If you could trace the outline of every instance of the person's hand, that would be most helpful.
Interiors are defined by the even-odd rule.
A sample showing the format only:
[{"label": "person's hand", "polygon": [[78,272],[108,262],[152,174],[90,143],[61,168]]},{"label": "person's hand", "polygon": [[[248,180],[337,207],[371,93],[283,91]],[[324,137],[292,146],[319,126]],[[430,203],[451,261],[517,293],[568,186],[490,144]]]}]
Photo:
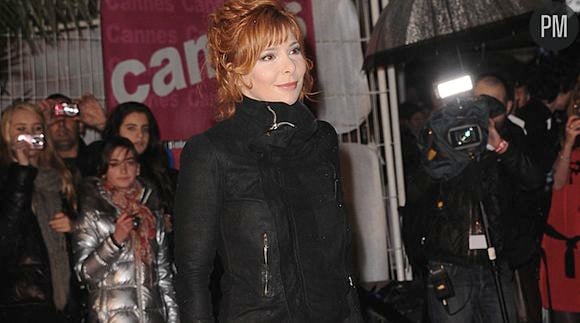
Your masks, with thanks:
[{"label": "person's hand", "polygon": [[71,232],[72,228],[72,222],[68,216],[61,212],[57,213],[56,213],[51,221],[49,221],[49,226],[55,231],[60,233],[64,233]]},{"label": "person's hand", "polygon": [[58,121],[58,120],[63,117],[57,118],[54,115],[54,106],[58,104],[58,101],[51,99],[43,99],[38,102],[38,105],[40,108],[46,121],[47,125],[51,126],[50,125]]},{"label": "person's hand", "polygon": [[575,140],[578,136],[580,133],[580,117],[575,115],[573,115],[568,118],[568,120],[566,124],[564,146],[568,145],[570,146],[574,145]]},{"label": "person's hand", "polygon": [[29,166],[30,164],[30,159],[29,155],[30,151],[30,145],[25,141],[18,141],[13,145],[13,149],[15,153],[16,161],[19,165],[24,166]]},{"label": "person's hand", "polygon": [[79,99],[78,103],[80,112],[79,117],[80,117],[80,121],[89,127],[94,128],[100,131],[104,129],[106,122],[106,117],[105,112],[103,108],[97,100],[94,95],[90,94],[85,94]]},{"label": "person's hand", "polygon": [[126,213],[122,213],[116,220],[115,230],[113,234],[113,238],[117,243],[122,244],[127,240],[130,234],[133,229],[133,225],[132,216]]},{"label": "person's hand", "polygon": [[171,219],[171,214],[169,214],[165,213],[163,216],[165,231],[167,233],[171,233],[173,230],[173,225]]},{"label": "person's hand", "polygon": [[494,123],[493,119],[489,119],[488,128],[488,144],[492,146],[497,149],[502,141],[502,139],[497,130],[495,126],[495,121]]}]

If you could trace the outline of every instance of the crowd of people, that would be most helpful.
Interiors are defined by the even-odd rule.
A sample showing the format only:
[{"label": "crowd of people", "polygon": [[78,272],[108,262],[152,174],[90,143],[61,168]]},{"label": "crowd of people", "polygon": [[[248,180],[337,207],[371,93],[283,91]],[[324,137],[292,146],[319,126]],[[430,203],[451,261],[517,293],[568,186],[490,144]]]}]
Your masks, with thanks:
[{"label": "crowd of people", "polygon": [[[122,102],[107,114],[94,96],[88,94],[76,99],[56,92],[40,102],[19,101],[2,110],[0,125],[0,270],[0,322],[172,322],[327,322],[363,322],[351,249],[351,226],[343,206],[337,135],[331,124],[316,119],[304,102],[314,92],[313,65],[304,53],[304,36],[296,17],[278,0],[228,0],[209,17],[208,47],[217,82],[216,126],[191,138],[183,149],[179,172],[169,166],[168,152],[162,145],[159,127],[149,106],[139,102]],[[402,209],[404,245],[415,270],[426,282],[425,296],[430,322],[541,322],[542,307],[553,323],[580,322],[580,309],[577,244],[580,239],[580,83],[577,71],[574,77],[549,86],[520,81],[513,87],[496,74],[479,75],[469,102],[480,116],[482,150],[461,158],[434,171],[427,167],[450,152],[448,139],[438,142],[431,121],[458,105],[446,104],[433,111],[411,101],[400,105],[408,205]],[[87,127],[100,132],[102,139],[86,145],[82,135]],[[220,285],[214,284],[219,271]]]}]

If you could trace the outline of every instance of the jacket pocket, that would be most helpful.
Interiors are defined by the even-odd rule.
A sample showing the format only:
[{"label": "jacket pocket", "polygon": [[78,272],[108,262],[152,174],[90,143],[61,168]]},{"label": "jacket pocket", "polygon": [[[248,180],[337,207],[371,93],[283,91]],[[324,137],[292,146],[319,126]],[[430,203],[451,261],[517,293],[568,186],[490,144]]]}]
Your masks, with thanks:
[{"label": "jacket pocket", "polygon": [[261,285],[260,291],[260,295],[264,297],[272,297],[272,277],[270,267],[270,261],[269,256],[270,250],[270,244],[268,234],[267,232],[264,232],[261,237],[262,241],[262,261],[260,275]]}]

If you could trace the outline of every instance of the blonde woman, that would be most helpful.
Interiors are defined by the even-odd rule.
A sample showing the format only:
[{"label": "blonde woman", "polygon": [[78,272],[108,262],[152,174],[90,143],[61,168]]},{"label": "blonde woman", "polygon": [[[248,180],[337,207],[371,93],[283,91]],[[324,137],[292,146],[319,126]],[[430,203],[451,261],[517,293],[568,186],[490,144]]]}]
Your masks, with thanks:
[{"label": "blonde woman", "polygon": [[0,276],[2,280],[0,287],[0,322],[72,322],[78,319],[78,312],[71,299],[71,269],[65,233],[72,231],[71,217],[75,199],[72,177],[62,161],[56,154],[42,114],[38,107],[30,103],[20,102],[9,107],[3,111],[0,124],[1,137],[0,144],[0,231]]}]

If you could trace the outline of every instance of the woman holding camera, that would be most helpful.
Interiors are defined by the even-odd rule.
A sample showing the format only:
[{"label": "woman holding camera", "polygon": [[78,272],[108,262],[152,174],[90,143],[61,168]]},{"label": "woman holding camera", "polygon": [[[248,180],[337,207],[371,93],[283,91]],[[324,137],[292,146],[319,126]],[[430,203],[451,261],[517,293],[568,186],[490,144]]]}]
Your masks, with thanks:
[{"label": "woman holding camera", "polygon": [[71,269],[65,233],[70,232],[72,227],[70,218],[75,200],[72,176],[55,152],[50,136],[46,131],[46,124],[39,108],[31,103],[19,102],[3,110],[0,126],[1,135],[0,146],[0,254],[0,322],[73,322],[78,320],[78,313],[71,300]]},{"label": "woman holding camera", "polygon": [[80,200],[79,205],[80,217],[73,235],[74,247],[75,270],[80,280],[86,282],[89,287],[89,322],[165,322],[174,323],[179,321],[170,265],[168,259],[167,242],[158,194],[150,183],[136,179],[140,172],[139,155],[132,143],[127,138],[111,137],[104,141],[97,171],[98,177],[87,177],[79,192]]},{"label": "woman holding camera", "polygon": [[[168,241],[170,252],[170,259],[173,259],[172,215],[175,189],[177,178],[177,170],[169,167],[168,157],[160,139],[160,130],[156,120],[150,108],[143,103],[135,102],[126,102],[118,105],[112,110],[108,118],[102,134],[104,140],[117,136],[127,138],[134,146],[140,162],[140,177],[145,179],[154,185],[160,196],[160,203],[166,224],[165,229],[169,234]],[[103,141],[97,141],[89,145],[86,153],[79,162],[86,175],[93,176],[97,173],[97,165],[103,146]]]},{"label": "woman holding camera", "polygon": [[540,287],[542,294],[543,307],[549,310],[551,323],[565,323],[580,322],[580,252],[578,246],[580,242],[580,88],[577,86],[574,93],[561,149],[554,164],[554,178],[551,207],[542,244],[544,255],[540,269]]}]

